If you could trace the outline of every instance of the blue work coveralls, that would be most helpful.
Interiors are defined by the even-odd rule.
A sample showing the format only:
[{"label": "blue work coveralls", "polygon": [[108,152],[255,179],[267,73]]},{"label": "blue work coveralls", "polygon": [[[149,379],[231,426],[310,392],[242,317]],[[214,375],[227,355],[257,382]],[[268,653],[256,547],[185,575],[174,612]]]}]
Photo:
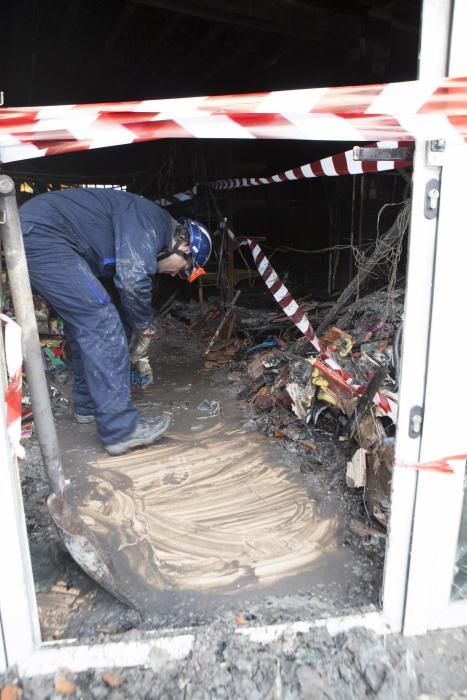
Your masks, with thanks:
[{"label": "blue work coveralls", "polygon": [[[127,336],[123,324],[136,331],[145,329],[153,321],[152,298],[152,277],[157,271],[157,255],[163,248],[170,248],[176,222],[167,212],[145,198],[125,192],[108,189],[69,188],[36,196],[20,207],[20,218],[32,289],[48,301],[63,320],[65,333],[70,345],[74,372],[73,399],[75,411],[84,415],[95,414],[98,434],[103,444],[114,444],[132,433],[138,423],[138,413],[131,399],[130,364]],[[99,279],[112,277],[119,299],[115,305]]]}]

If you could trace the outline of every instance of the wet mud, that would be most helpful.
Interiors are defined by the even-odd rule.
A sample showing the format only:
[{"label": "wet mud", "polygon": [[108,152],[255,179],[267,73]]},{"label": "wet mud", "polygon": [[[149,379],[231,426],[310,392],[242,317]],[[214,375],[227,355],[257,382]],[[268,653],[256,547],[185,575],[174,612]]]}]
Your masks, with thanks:
[{"label": "wet mud", "polygon": [[160,339],[154,349],[155,384],[146,390],[136,389],[134,398],[142,414],[148,416],[164,411],[172,415],[171,428],[156,446],[117,457],[107,456],[98,443],[93,425],[75,425],[69,406],[63,405],[55,413],[66,475],[70,482],[69,497],[104,547],[111,548],[113,560],[134,608],[123,606],[86,576],[70,558],[50,523],[44,502],[47,488],[34,439],[27,444],[28,458],[22,467],[25,502],[43,638],[84,637],[124,631],[130,628],[179,627],[210,622],[243,611],[247,618],[265,623],[336,613],[352,608],[378,606],[384,544],[353,536],[347,525],[354,504],[343,488],[345,457],[338,443],[324,435],[317,435],[322,464],[318,465],[299,452],[290,451],[277,441],[247,431],[243,404],[235,399],[226,379],[227,370],[204,371],[200,349],[188,342],[181,328]]}]

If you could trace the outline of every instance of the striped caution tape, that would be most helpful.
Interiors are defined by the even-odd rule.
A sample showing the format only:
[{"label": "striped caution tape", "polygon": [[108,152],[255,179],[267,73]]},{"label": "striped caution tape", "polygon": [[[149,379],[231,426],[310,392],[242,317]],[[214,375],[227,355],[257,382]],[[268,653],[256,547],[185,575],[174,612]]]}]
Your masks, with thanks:
[{"label": "striped caution tape", "polygon": [[[373,172],[386,171],[409,166],[413,161],[359,161],[353,159],[353,148],[344,152],[334,155],[266,177],[256,178],[239,178],[221,179],[208,183],[209,187],[216,190],[224,190],[306,179],[324,176],[356,175]],[[381,141],[370,145],[368,147],[387,148],[398,148],[409,145],[410,142],[386,141]]]},{"label": "striped caution tape", "polygon": [[[206,186],[214,190],[226,190],[307,179],[325,176],[358,175],[367,173],[393,170],[411,165],[412,161],[383,160],[375,161],[361,161],[353,159],[353,148],[343,152],[266,177],[252,178],[236,178],[220,179],[206,183]],[[156,200],[156,204],[166,207],[193,199],[198,193],[199,187],[197,183],[189,190]],[[381,141],[368,146],[379,148],[398,148],[406,146],[411,142],[387,141]]]},{"label": "striped caution tape", "polygon": [[0,314],[0,320],[6,325],[5,330],[5,355],[9,381],[5,394],[5,401],[7,413],[7,432],[15,455],[19,458],[24,458],[25,453],[23,447],[20,443],[21,435],[21,411],[22,389],[22,362],[21,329],[19,325],[6,315]]},{"label": "striped caution tape", "polygon": [[155,203],[161,206],[166,207],[171,206],[176,203],[181,203],[192,200],[198,193],[198,185],[194,185],[189,190],[171,195],[166,198],[164,197],[154,201]]},{"label": "striped caution tape", "polygon": [[[331,378],[348,391],[349,397],[362,395],[366,387],[358,384],[329,354],[324,352],[304,309],[297,303],[274,269],[259,245],[249,239],[239,242],[231,230],[227,228],[227,232],[236,247],[248,245],[254,261],[260,275],[276,301],[284,312],[313,346],[320,355],[320,359],[315,361],[315,365]],[[397,403],[379,391],[373,400],[378,409],[395,423],[397,419]]]},{"label": "striped caution tape", "polygon": [[431,471],[440,473],[453,474],[455,471],[450,462],[455,461],[462,461],[465,463],[467,459],[467,454],[459,454],[424,462],[412,464],[408,464],[401,462],[397,462],[395,466],[414,469],[422,472],[427,471]]},{"label": "striped caution tape", "polygon": [[467,139],[467,77],[459,77],[362,86],[318,88],[245,94],[95,104],[13,108],[0,109],[0,163],[71,152],[167,138],[273,139],[363,141],[431,139]]}]

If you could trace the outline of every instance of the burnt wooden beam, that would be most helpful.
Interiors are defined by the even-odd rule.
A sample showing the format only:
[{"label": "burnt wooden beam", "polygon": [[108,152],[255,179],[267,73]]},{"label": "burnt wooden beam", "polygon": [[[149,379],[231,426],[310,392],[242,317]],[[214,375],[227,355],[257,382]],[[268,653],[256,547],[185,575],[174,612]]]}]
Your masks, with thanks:
[{"label": "burnt wooden beam", "polygon": [[387,374],[387,369],[384,367],[379,367],[375,372],[372,378],[369,382],[364,392],[358,401],[354,411],[344,430],[352,439],[355,436],[362,420],[373,404],[373,400]]}]

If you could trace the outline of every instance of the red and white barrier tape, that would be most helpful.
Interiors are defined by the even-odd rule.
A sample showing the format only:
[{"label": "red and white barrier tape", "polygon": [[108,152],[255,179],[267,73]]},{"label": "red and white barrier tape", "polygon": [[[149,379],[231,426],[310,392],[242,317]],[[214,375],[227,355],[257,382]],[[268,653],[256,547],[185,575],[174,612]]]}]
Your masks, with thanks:
[{"label": "red and white barrier tape", "polygon": [[[323,351],[315,332],[304,310],[297,303],[274,269],[259,245],[249,239],[239,242],[231,230],[227,228],[227,233],[236,246],[248,245],[252,254],[254,261],[260,275],[277,302],[284,312],[310,342],[320,355],[321,360],[349,390],[355,396],[363,394],[365,387],[356,383],[350,375],[342,369],[340,365],[329,355]],[[376,406],[395,423],[397,419],[397,404],[382,393],[378,391],[373,400]]]},{"label": "red and white barrier tape", "polygon": [[467,454],[460,454],[446,457],[425,462],[412,464],[408,464],[401,462],[396,462],[394,466],[414,469],[420,471],[432,471],[440,473],[453,474],[455,470],[450,463],[451,462],[463,461],[465,463],[467,459]]},{"label": "red and white barrier tape", "polygon": [[174,194],[173,194],[168,197],[163,197],[155,201],[155,203],[161,206],[166,207],[171,206],[174,204],[192,200],[198,193],[198,185],[193,185],[193,187],[188,190]]},{"label": "red and white barrier tape", "polygon": [[75,151],[167,138],[207,138],[240,139],[272,138],[277,139],[361,141],[431,139],[467,139],[467,77],[459,77],[362,86],[319,88],[246,94],[109,103],[0,109],[0,162],[8,162]]},{"label": "red and white barrier tape", "polygon": [[21,436],[21,411],[22,389],[22,362],[21,329],[19,325],[6,315],[0,314],[0,320],[6,324],[5,331],[5,353],[9,382],[5,394],[5,400],[7,412],[7,432],[15,455],[19,458],[24,458],[24,449],[20,442]]},{"label": "red and white barrier tape", "polygon": [[[385,171],[391,170],[411,165],[412,161],[358,161],[353,159],[353,148],[344,152],[315,161],[271,176],[259,178],[239,178],[221,179],[207,184],[213,189],[223,190],[277,183],[326,176],[335,176]],[[410,142],[382,141],[370,145],[371,147],[384,148],[396,148],[407,146]]]},{"label": "red and white barrier tape", "polygon": [[[226,190],[306,179],[324,176],[357,175],[372,172],[387,171],[412,165],[412,161],[358,161],[353,159],[353,148],[346,151],[266,177],[256,178],[237,178],[221,179],[206,183],[207,187],[216,190]],[[165,207],[178,203],[191,200],[198,194],[198,185],[194,185],[191,189],[157,200],[156,203]],[[397,148],[406,146],[411,142],[382,141],[370,145],[379,148]]]}]

